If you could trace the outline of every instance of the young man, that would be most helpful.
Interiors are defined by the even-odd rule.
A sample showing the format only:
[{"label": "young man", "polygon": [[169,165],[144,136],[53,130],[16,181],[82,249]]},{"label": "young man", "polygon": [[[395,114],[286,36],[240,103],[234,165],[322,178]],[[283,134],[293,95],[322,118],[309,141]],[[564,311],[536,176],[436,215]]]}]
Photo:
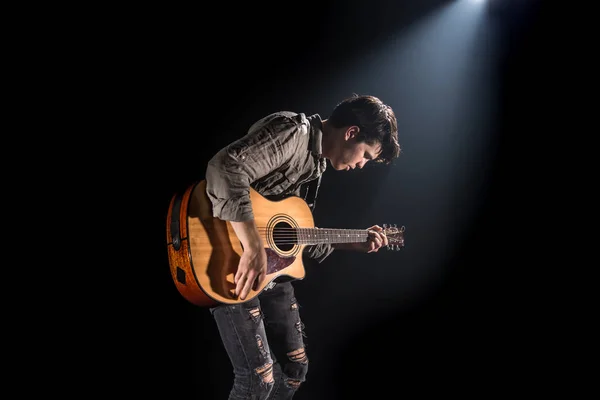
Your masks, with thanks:
[{"label": "young man", "polygon": [[[275,200],[294,195],[304,197],[310,205],[314,203],[321,177],[327,166],[327,159],[335,170],[347,170],[364,167],[367,162],[389,163],[400,154],[395,113],[392,109],[373,96],[355,95],[338,103],[327,120],[316,114],[309,116],[301,113],[279,112],[266,116],[250,127],[247,135],[220,150],[209,162],[206,173],[207,194],[212,203],[214,216],[230,222],[244,248],[235,277],[235,293],[243,301],[251,289],[265,280],[267,268],[267,257],[264,244],[254,220],[249,194],[250,186],[267,199]],[[308,359],[304,347],[301,322],[291,280],[270,285],[259,296],[238,305],[220,305],[211,309],[225,347],[234,368],[235,378],[229,399],[291,399],[307,375]],[[336,249],[375,252],[389,243],[380,226],[369,227],[370,235],[366,242],[353,244],[319,244],[305,247],[305,255],[321,262]]]}]

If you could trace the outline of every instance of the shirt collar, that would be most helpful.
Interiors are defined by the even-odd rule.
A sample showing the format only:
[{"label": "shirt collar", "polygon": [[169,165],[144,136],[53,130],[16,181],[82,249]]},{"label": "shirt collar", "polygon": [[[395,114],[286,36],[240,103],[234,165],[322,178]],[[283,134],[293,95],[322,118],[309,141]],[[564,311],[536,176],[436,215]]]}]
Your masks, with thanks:
[{"label": "shirt collar", "polygon": [[322,145],[323,131],[322,120],[319,114],[314,114],[307,117],[310,124],[310,143],[312,153],[317,156],[321,158],[322,152]]}]

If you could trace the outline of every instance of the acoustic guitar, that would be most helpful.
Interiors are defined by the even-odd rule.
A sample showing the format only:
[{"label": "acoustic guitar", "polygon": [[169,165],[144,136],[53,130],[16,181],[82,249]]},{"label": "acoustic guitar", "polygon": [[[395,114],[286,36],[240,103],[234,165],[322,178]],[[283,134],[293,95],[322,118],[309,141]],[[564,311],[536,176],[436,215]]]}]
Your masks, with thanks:
[{"label": "acoustic guitar", "polygon": [[[210,307],[220,303],[231,304],[243,303],[257,296],[267,287],[271,287],[276,280],[302,279],[306,276],[301,253],[306,246],[323,243],[359,243],[368,240],[368,229],[328,229],[315,227],[313,216],[308,204],[301,197],[292,197],[277,201],[270,201],[251,188],[250,197],[255,221],[264,243],[268,261],[266,278],[261,285],[252,289],[243,301],[235,294],[234,278],[243,249],[230,222],[214,217],[210,200],[206,194],[206,180],[188,186],[183,193],[173,195],[168,208],[166,227],[168,256],[172,278],[180,294],[192,304],[202,307]],[[382,225],[388,240],[388,250],[398,250],[404,246],[404,227]]]}]

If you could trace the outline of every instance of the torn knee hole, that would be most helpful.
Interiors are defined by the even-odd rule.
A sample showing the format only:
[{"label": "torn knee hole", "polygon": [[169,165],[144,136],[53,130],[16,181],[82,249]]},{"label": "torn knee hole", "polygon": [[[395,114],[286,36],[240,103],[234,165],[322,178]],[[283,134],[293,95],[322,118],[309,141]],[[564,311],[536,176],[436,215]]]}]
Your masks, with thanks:
[{"label": "torn knee hole", "polygon": [[300,386],[301,382],[300,380],[292,379],[286,379],[286,384],[295,389],[296,389]]},{"label": "torn knee hole", "polygon": [[261,315],[261,311],[259,307],[257,307],[249,310],[249,312],[253,319],[259,318]]},{"label": "torn knee hole", "polygon": [[273,373],[273,367],[272,363],[268,363],[260,367],[255,369],[255,370],[261,377],[265,383],[270,383],[274,382]]},{"label": "torn knee hole", "polygon": [[255,337],[256,339],[258,348],[261,353],[264,357],[267,357],[267,351],[265,347],[265,345],[261,336],[257,334]]},{"label": "torn knee hole", "polygon": [[302,321],[298,321],[300,322],[296,322],[295,325],[296,330],[303,336],[306,336],[304,330],[304,323],[303,325]]},{"label": "torn knee hole", "polygon": [[291,361],[301,363],[305,363],[308,361],[307,358],[304,347],[290,352],[286,354]]},{"label": "torn knee hole", "polygon": [[259,335],[257,335],[255,336],[259,350],[264,351],[264,344],[261,336]]}]

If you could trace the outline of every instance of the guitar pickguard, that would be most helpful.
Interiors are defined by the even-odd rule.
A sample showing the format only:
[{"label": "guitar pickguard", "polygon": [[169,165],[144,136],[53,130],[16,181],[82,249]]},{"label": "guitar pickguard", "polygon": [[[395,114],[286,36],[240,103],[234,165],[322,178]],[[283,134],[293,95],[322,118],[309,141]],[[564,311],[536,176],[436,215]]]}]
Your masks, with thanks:
[{"label": "guitar pickguard", "polygon": [[267,262],[267,274],[271,274],[283,270],[294,262],[296,258],[295,256],[287,257],[283,257],[279,256],[277,252],[269,248],[266,248]]}]

